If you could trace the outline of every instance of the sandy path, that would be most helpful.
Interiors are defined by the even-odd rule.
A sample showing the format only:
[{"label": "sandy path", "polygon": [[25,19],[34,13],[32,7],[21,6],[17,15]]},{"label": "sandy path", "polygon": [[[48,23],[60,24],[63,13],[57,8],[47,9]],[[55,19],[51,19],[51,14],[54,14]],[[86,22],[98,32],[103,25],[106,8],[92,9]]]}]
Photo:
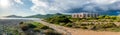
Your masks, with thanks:
[{"label": "sandy path", "polygon": [[72,32],[72,35],[120,35],[120,31],[119,33],[117,32],[101,32],[89,31],[82,31],[78,30],[80,31]]},{"label": "sandy path", "polygon": [[105,32],[101,32],[99,31],[100,32],[95,31],[91,31],[78,29],[74,29],[66,28],[67,31],[71,33],[71,35],[120,35],[120,32],[106,32],[104,31]]}]

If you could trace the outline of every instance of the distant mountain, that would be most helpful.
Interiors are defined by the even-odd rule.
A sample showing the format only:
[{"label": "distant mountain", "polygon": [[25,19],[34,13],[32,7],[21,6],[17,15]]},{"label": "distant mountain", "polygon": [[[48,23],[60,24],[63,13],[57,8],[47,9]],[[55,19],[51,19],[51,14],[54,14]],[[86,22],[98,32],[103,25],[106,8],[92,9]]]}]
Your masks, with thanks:
[{"label": "distant mountain", "polygon": [[22,16],[10,15],[9,16],[5,16],[5,17],[10,18],[22,18]]},{"label": "distant mountain", "polygon": [[37,15],[27,16],[27,18],[44,18],[52,16],[53,15],[47,15],[35,14]]},{"label": "distant mountain", "polygon": [[30,16],[27,16],[27,18],[48,18],[53,16],[57,16],[64,15],[66,14],[57,13],[55,14],[50,14],[44,15],[38,14]]}]

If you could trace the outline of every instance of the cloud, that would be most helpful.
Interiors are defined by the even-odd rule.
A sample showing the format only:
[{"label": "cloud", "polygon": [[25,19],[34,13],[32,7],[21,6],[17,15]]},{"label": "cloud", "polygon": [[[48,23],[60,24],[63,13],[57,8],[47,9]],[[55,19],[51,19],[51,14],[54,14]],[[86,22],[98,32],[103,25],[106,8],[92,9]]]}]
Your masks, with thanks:
[{"label": "cloud", "polygon": [[[0,0],[0,8],[10,8],[14,7],[12,8],[19,6],[20,8],[20,4],[24,4],[22,1],[23,0]],[[21,6],[22,6],[23,5],[21,5]]]},{"label": "cloud", "polygon": [[97,12],[111,10],[120,10],[120,3],[119,5],[120,0],[32,0],[33,5],[34,4],[31,8],[31,10],[37,12],[41,14],[54,13],[64,13],[69,11],[70,13],[71,11],[72,10],[73,10],[77,8],[78,10],[85,11],[92,11]]},{"label": "cloud", "polygon": [[[7,15],[17,14],[13,12],[18,12],[20,15],[21,13],[18,12],[18,10],[22,8],[22,5],[21,5],[21,7],[20,7],[20,4],[24,4],[21,0],[0,0],[0,16],[7,16]],[[20,7],[20,8],[17,8],[17,7]]]},{"label": "cloud", "polygon": [[99,4],[111,4],[116,2],[120,0],[92,0],[91,2]]},{"label": "cloud", "polygon": [[23,0],[14,0],[15,2],[21,4],[25,4],[21,1]]},{"label": "cloud", "polygon": [[39,10],[39,13],[43,14],[47,14],[44,12],[45,10],[48,6],[46,3],[38,0],[32,0],[32,1],[34,4],[35,5],[31,7],[32,11],[38,12]]},{"label": "cloud", "polygon": [[[111,11],[112,11],[116,12],[114,11],[120,12],[120,0],[8,0],[11,2],[9,3],[11,7],[8,9],[12,9],[14,11],[23,10],[20,12],[25,11],[27,11],[25,9],[29,10],[29,9],[33,12],[41,14],[46,14],[61,13],[72,13],[87,12],[98,12],[99,14],[99,12],[103,13],[107,13]],[[30,3],[32,4],[27,4]]]}]

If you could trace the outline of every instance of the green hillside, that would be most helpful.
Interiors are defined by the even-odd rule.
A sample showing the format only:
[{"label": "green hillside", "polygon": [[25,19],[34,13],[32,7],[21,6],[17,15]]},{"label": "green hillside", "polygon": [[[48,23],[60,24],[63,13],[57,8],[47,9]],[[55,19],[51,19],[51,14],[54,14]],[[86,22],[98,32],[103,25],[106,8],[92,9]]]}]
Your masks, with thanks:
[{"label": "green hillside", "polygon": [[66,15],[66,14],[57,13],[55,14],[49,14],[45,15],[37,14],[35,15],[27,16],[27,18],[49,18],[53,16],[57,16]]}]

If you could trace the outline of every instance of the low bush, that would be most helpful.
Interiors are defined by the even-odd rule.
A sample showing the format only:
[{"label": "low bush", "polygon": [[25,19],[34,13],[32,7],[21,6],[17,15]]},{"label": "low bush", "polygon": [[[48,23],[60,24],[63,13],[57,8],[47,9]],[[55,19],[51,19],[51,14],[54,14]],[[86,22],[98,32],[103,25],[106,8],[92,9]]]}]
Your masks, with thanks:
[{"label": "low bush", "polygon": [[50,29],[46,30],[44,32],[45,35],[62,35],[62,34],[54,31]]},{"label": "low bush", "polygon": [[29,28],[36,28],[36,26],[32,24],[28,24]]},{"label": "low bush", "polygon": [[26,24],[22,24],[21,23],[20,28],[24,31],[28,30],[29,26]]},{"label": "low bush", "polygon": [[89,29],[85,26],[81,26],[83,27],[79,27],[82,29]]},{"label": "low bush", "polygon": [[34,30],[32,31],[36,32],[40,32],[40,28],[34,28]]},{"label": "low bush", "polygon": [[102,27],[105,28],[110,28],[115,27],[117,26],[113,23],[110,23],[106,24]]},{"label": "low bush", "polygon": [[46,30],[47,29],[51,29],[47,26],[44,26],[40,28]]},{"label": "low bush", "polygon": [[66,23],[61,23],[58,25],[64,26],[65,24]]},{"label": "low bush", "polygon": [[72,23],[68,23],[64,26],[68,27],[72,27],[74,25]]},{"label": "low bush", "polygon": [[110,23],[106,24],[98,24],[94,26],[93,27],[91,30],[96,30],[105,29],[103,30],[110,28],[116,28],[117,26],[113,23]]},{"label": "low bush", "polygon": [[88,24],[82,23],[81,22],[80,26],[88,26]]}]

